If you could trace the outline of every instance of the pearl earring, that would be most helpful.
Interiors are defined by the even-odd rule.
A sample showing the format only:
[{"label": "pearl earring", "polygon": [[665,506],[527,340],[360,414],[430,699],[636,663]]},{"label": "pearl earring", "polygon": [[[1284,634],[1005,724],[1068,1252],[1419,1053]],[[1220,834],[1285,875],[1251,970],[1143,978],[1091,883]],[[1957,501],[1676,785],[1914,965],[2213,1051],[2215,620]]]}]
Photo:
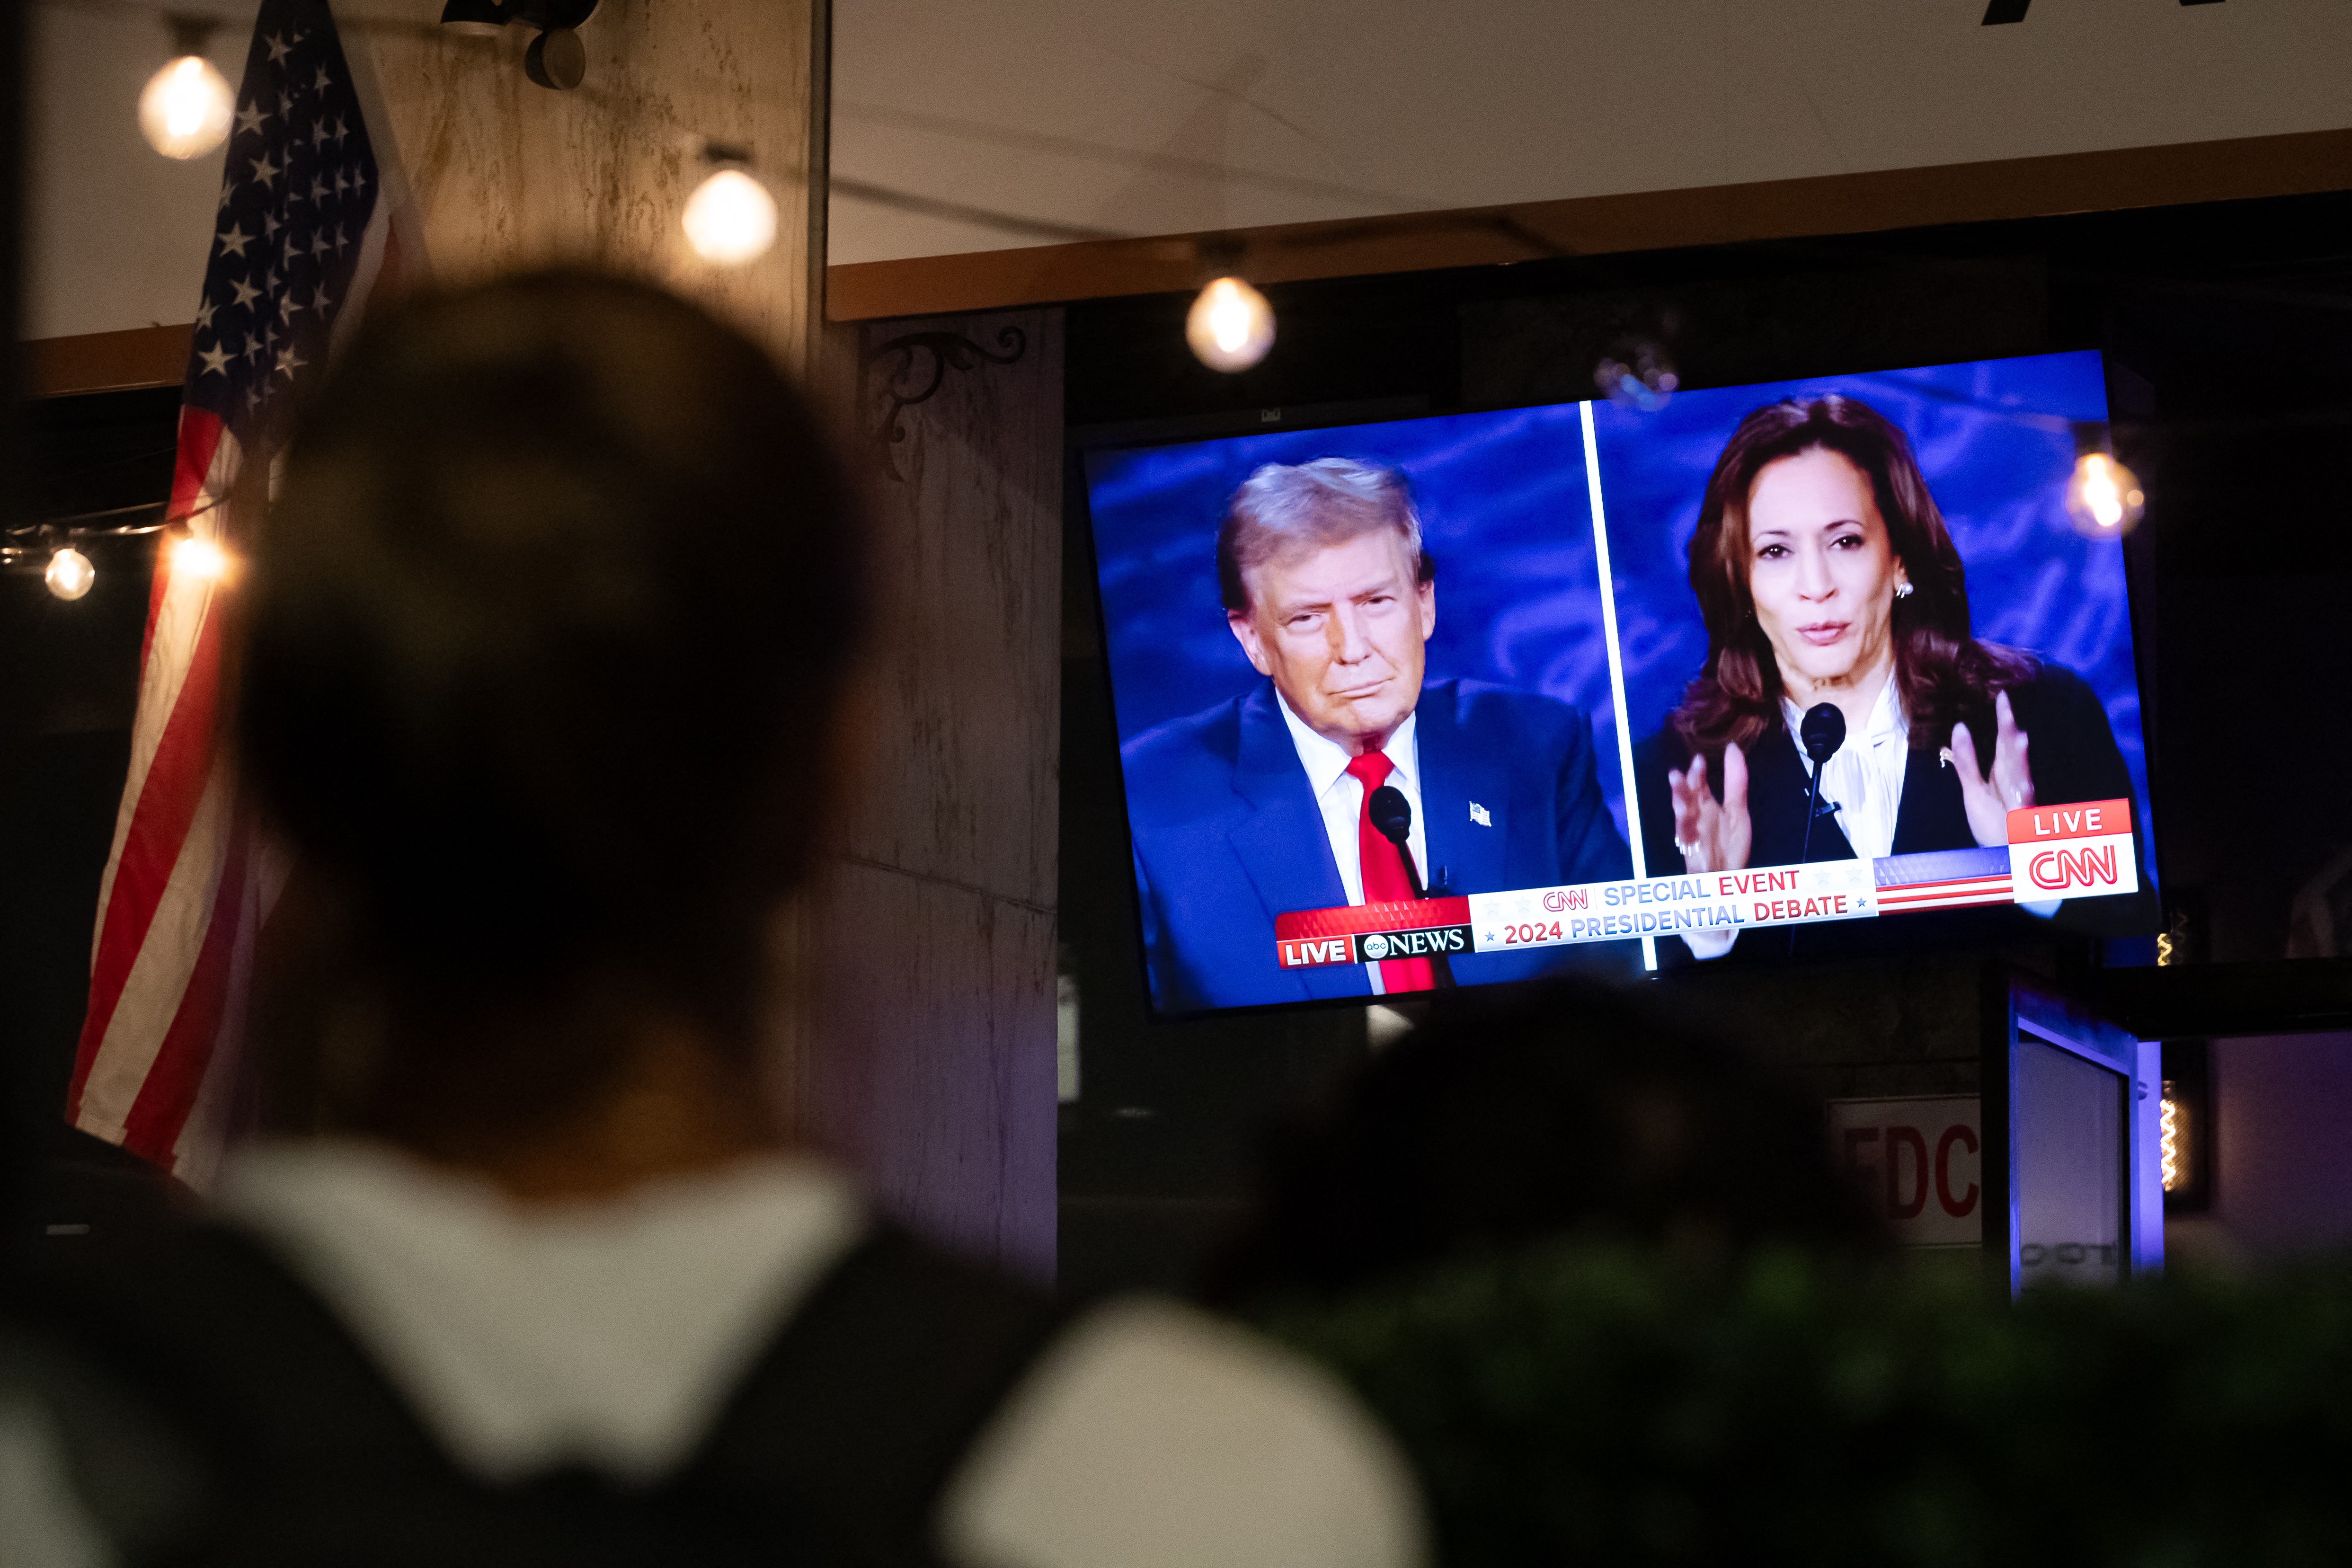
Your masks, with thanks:
[{"label": "pearl earring", "polygon": [[1897,584],[1894,590],[1894,597],[1897,599],[1906,599],[1912,595],[1915,591],[1913,584],[1906,580]]}]

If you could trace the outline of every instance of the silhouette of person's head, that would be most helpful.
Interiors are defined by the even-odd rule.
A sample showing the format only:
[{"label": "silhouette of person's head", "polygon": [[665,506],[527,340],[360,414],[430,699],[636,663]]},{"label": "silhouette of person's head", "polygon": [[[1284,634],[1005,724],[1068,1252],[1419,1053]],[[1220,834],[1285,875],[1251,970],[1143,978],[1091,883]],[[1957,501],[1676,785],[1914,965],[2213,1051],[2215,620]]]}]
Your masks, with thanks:
[{"label": "silhouette of person's head", "polygon": [[761,349],[708,314],[652,287],[584,273],[549,272],[406,299],[373,311],[299,423],[250,578],[236,726],[246,777],[299,866],[292,920],[333,932],[279,934],[334,983],[307,976],[324,1046],[307,1086],[325,1121],[429,1144],[453,1118],[492,1127],[560,1114],[608,1082],[649,1019],[740,1058],[746,1050],[768,915],[809,871],[836,779],[845,674],[866,618],[856,507],[807,405]]},{"label": "silhouette of person's head", "polygon": [[1213,1269],[1210,1293],[1230,1302],[1289,1291],[1340,1294],[1456,1257],[1527,1246],[1569,1235],[1730,1255],[1768,1242],[1864,1253],[1885,1245],[1884,1228],[1831,1163],[1819,1113],[1740,1050],[1609,988],[1565,978],[1514,995],[1462,997],[1446,1013],[1374,1059],[1328,1103],[1299,1118],[1273,1146],[1252,1220]]}]

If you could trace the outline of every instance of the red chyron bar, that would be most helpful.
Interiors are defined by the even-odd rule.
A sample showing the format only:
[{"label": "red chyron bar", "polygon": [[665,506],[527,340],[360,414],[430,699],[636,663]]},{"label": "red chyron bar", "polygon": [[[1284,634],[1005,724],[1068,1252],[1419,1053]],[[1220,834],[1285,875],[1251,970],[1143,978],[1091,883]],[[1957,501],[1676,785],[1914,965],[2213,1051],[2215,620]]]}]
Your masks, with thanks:
[{"label": "red chyron bar", "polygon": [[2021,809],[2009,814],[2010,844],[1985,848],[1660,878],[1639,879],[1286,913],[1276,917],[1277,958],[1284,967],[1354,964],[1439,953],[1455,954],[1874,917],[1883,914],[2133,893],[2138,889],[2128,800]]},{"label": "red chyron bar", "polygon": [[1279,962],[1286,967],[1380,961],[1385,959],[1475,951],[1471,938],[1470,898],[1457,896],[1419,901],[1404,900],[1284,914],[1276,916],[1276,928]]}]

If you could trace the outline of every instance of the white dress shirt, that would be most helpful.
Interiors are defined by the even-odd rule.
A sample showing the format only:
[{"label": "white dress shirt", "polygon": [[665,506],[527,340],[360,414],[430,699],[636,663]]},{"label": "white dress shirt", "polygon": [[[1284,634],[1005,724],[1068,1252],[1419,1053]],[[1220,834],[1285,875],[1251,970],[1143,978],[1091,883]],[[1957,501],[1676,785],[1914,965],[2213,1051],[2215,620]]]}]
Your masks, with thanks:
[{"label": "white dress shirt", "polygon": [[[1353,754],[1314,730],[1297,716],[1277,691],[1277,703],[1322,816],[1335,862],[1350,905],[1364,904],[1359,836],[1364,793],[1361,782],[1347,771]],[[1417,715],[1409,715],[1395,729],[1382,751],[1393,767],[1384,783],[1400,790],[1412,810],[1409,845],[1423,888],[1428,886],[1428,861],[1416,743]],[[1365,965],[1374,995],[1386,994],[1378,963]]]},{"label": "white dress shirt", "polygon": [[[1874,860],[1890,855],[1909,757],[1909,727],[1894,678],[1886,679],[1861,735],[1849,734],[1822,768],[1821,798],[1823,804],[1834,810],[1837,822],[1858,859]],[[1801,734],[1804,711],[1784,695],[1781,708],[1792,737]]]}]

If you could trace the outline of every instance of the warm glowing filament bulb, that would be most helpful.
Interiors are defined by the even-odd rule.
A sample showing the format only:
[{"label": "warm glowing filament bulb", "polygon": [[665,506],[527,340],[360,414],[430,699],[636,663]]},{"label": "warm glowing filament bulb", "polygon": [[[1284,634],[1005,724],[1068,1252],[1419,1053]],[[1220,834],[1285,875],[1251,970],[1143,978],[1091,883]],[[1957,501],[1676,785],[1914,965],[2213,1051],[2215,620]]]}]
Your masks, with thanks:
[{"label": "warm glowing filament bulb", "polygon": [[187,160],[213,151],[226,139],[234,118],[234,98],[222,74],[199,55],[188,54],[169,62],[152,78],[140,97],[139,117],[142,133],[156,151],[171,158]]},{"label": "warm glowing filament bulb", "polygon": [[2125,511],[2120,486],[2116,484],[2111,462],[2103,456],[2095,455],[2087,460],[2083,492],[2085,504],[2099,527],[2112,528],[2121,522]]},{"label": "warm glowing filament bulb", "polygon": [[2134,474],[2105,453],[2093,452],[2082,455],[2067,488],[2066,504],[2079,530],[2092,537],[2113,537],[2129,528],[2140,517],[2146,498]]},{"label": "warm glowing filament bulb", "polygon": [[1274,342],[1275,326],[1272,308],[1261,293],[1239,278],[1228,276],[1214,279],[1201,291],[1187,316],[1186,335],[1189,345],[1202,363],[1216,371],[1230,372],[1246,369],[1261,361]]},{"label": "warm glowing filament bulb", "polygon": [[173,573],[202,581],[217,581],[226,574],[229,565],[229,558],[217,543],[199,537],[190,537],[181,540],[173,547],[171,559]]},{"label": "warm glowing filament bulb", "polygon": [[2182,1138],[2182,1113],[2179,1102],[2168,1092],[2161,1100],[2160,1121],[2160,1162],[2162,1189],[2168,1192],[2177,1190],[2184,1178]]},{"label": "warm glowing filament bulb", "polygon": [[682,221],[690,246],[700,257],[714,264],[731,266],[748,262],[768,252],[775,240],[778,218],[775,200],[760,182],[739,168],[722,168],[710,175],[688,196]]},{"label": "warm glowing filament bulb", "polygon": [[53,554],[44,577],[50,592],[58,599],[69,601],[79,600],[89,591],[95,580],[94,567],[85,555],[69,546],[59,549]]}]

